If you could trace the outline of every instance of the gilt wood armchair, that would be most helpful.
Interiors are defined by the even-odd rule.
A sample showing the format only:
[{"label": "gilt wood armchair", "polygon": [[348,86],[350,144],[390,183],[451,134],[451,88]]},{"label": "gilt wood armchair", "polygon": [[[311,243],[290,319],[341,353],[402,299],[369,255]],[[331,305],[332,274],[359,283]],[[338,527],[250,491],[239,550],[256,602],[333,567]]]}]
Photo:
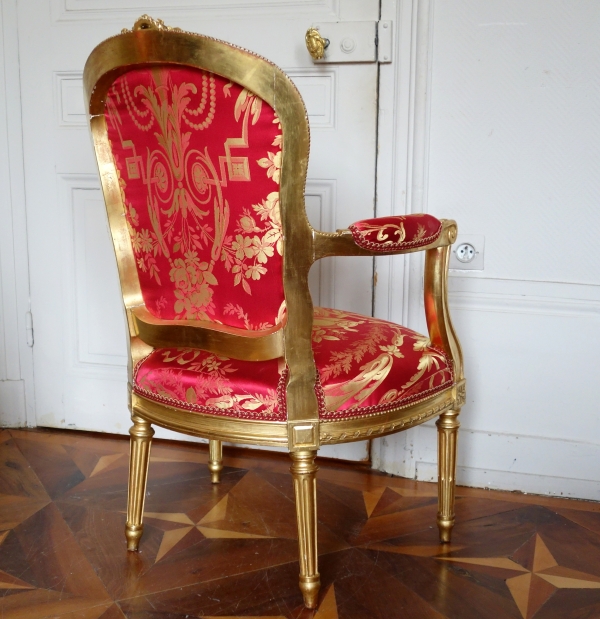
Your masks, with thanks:
[{"label": "gilt wood armchair", "polygon": [[[126,534],[128,550],[136,551],[141,537],[152,424],[209,439],[209,467],[213,483],[218,483],[222,465],[222,441],[289,448],[297,511],[301,589],[306,607],[315,608],[320,584],[317,564],[316,455],[320,446],[385,436],[439,416],[439,508],[437,520],[442,542],[449,542],[453,525],[457,419],[465,394],[461,350],[450,320],[446,292],[449,251],[458,231],[455,222],[423,214],[364,220],[332,234],[312,229],[305,214],[304,191],[309,149],[309,126],[302,99],[291,81],[278,67],[257,55],[218,40],[168,27],[145,15],[132,28],[97,45],[86,62],[84,83],[91,129],[118,267],[129,333],[129,386],[132,427]],[[308,272],[313,262],[328,256],[369,256],[407,253],[425,250],[425,307],[429,338],[388,322],[344,311],[313,307],[308,286]]]}]

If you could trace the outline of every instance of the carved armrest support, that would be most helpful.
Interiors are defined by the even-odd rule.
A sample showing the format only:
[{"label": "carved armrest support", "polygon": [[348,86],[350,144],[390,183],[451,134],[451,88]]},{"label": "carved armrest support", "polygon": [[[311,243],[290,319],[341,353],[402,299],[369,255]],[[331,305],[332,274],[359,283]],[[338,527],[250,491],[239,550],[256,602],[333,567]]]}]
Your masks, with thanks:
[{"label": "carved armrest support", "polygon": [[403,254],[449,246],[456,240],[457,226],[453,220],[438,220],[428,215],[409,215],[394,217],[378,218],[357,222],[345,230],[340,230],[336,233],[328,233],[313,230],[313,260],[317,260],[329,256],[370,256]]},{"label": "carved armrest support", "polygon": [[432,345],[445,351],[453,362],[454,368],[454,376],[457,383],[463,380],[463,360],[461,347],[451,320],[448,302],[448,269],[450,254],[450,246],[428,249],[426,253],[424,279],[424,302],[427,325],[430,338]]}]

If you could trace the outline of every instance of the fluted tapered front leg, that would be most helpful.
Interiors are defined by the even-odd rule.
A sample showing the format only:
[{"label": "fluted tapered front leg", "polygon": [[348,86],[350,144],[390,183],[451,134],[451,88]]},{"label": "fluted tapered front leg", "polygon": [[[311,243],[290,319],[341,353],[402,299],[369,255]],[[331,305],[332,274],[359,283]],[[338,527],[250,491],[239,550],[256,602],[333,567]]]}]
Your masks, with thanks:
[{"label": "fluted tapered front leg", "polygon": [[211,481],[214,485],[220,482],[220,473],[223,468],[222,457],[222,442],[218,440],[209,440],[209,458],[208,467],[211,473]]},{"label": "fluted tapered front leg", "polygon": [[457,418],[461,409],[457,409],[442,413],[436,423],[438,430],[438,507],[437,522],[440,534],[441,543],[449,543],[451,539],[451,534],[455,521],[454,507],[455,503],[455,485],[457,442],[458,429],[460,424]]},{"label": "fluted tapered front leg", "polygon": [[320,587],[320,576],[318,572],[317,557],[317,526],[316,503],[316,473],[318,469],[315,463],[316,451],[304,450],[289,453],[293,462],[291,468],[293,478],[295,494],[298,529],[300,574],[299,583],[303,596],[306,608],[315,608]]},{"label": "fluted tapered front leg", "polygon": [[154,431],[149,422],[134,414],[132,420],[134,424],[130,430],[130,459],[128,493],[127,518],[125,530],[128,551],[138,551],[139,542],[143,532],[143,524],[142,524],[151,441],[154,434]]}]

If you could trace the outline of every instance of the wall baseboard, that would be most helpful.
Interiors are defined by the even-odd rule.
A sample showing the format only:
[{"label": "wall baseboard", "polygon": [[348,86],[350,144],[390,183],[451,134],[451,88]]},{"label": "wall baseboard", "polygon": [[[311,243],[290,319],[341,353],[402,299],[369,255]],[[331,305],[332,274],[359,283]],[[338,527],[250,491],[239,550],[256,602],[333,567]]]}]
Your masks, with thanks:
[{"label": "wall baseboard", "polygon": [[[459,445],[457,469],[457,483],[461,485],[511,491],[516,490],[530,493],[600,501],[600,484],[596,463],[600,462],[600,444],[571,440],[466,430],[459,431]],[[423,425],[418,427],[413,435],[403,437],[398,435],[399,444],[392,451],[388,447],[380,453],[376,465],[378,469],[393,474],[409,476],[421,481],[437,481],[437,432],[435,426]],[[385,457],[393,453],[397,454],[394,460]]]},{"label": "wall baseboard", "polygon": [[[457,467],[457,485],[498,490],[517,491],[533,494],[600,501],[600,481],[587,480],[521,473],[516,473],[468,467]],[[416,462],[416,478],[420,481],[437,481],[437,464],[426,462]]]},{"label": "wall baseboard", "polygon": [[25,403],[25,385],[23,380],[4,380],[0,382],[0,427],[23,427],[27,425],[27,419]]}]

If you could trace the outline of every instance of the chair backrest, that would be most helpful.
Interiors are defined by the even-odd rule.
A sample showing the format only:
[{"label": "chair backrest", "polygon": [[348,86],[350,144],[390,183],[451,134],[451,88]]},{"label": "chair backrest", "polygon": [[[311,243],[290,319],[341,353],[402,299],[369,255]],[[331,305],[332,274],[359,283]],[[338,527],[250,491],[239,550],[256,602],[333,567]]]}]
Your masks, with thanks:
[{"label": "chair backrest", "polygon": [[217,74],[186,66],[165,65],[149,68],[134,68],[119,76],[108,91],[105,110],[108,134],[122,192],[124,208],[142,294],[147,310],[157,318],[206,320],[249,330],[267,330],[281,322],[283,314],[283,246],[279,200],[282,137],[281,126],[273,108],[247,89]]},{"label": "chair backrest", "polygon": [[[91,127],[131,336],[136,337],[135,309],[144,308],[156,319],[193,321],[198,328],[221,333],[229,331],[245,340],[241,358],[254,358],[250,349],[279,329],[288,370],[288,419],[316,419],[318,410],[314,389],[316,374],[311,346],[312,302],[308,288],[308,272],[313,261],[313,231],[305,214],[304,195],[309,146],[309,131],[305,107],[295,86],[278,67],[261,57],[224,42],[164,26],[162,22],[143,16],[132,29],[98,44],[86,62],[84,82]],[[209,335],[213,352],[219,353],[219,339]],[[228,343],[227,354],[235,357],[235,347]]]}]

